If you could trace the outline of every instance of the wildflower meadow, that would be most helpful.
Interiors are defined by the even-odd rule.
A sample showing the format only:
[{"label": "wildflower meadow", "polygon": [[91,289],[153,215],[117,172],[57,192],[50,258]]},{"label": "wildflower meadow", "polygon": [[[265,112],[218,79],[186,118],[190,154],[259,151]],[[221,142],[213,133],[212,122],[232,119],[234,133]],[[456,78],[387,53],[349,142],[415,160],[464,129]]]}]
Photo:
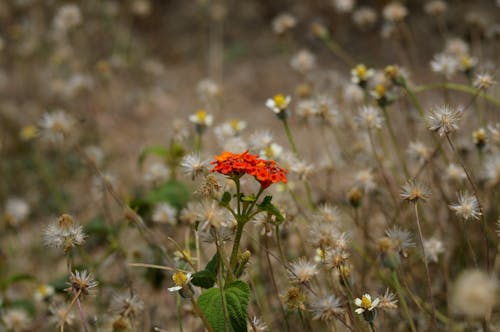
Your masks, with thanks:
[{"label": "wildflower meadow", "polygon": [[499,283],[500,189],[500,0],[414,0],[255,0],[241,1],[219,0],[2,0],[0,10],[0,332],[197,332],[331,331],[338,332],[500,331]]}]

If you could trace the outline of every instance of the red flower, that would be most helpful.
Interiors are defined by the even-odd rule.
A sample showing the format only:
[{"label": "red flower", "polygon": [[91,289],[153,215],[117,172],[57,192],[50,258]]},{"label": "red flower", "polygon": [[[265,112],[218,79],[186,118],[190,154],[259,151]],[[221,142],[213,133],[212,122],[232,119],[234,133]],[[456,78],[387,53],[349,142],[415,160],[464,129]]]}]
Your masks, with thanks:
[{"label": "red flower", "polygon": [[287,184],[287,179],[286,177],[287,171],[279,166],[275,161],[269,160],[259,159],[257,155],[253,155],[245,151],[244,153],[236,154],[229,152],[224,152],[220,155],[215,157],[215,161],[211,162],[215,165],[212,172],[217,172],[229,176],[240,176],[246,174],[254,176],[264,189],[268,187],[273,183],[282,182]]}]

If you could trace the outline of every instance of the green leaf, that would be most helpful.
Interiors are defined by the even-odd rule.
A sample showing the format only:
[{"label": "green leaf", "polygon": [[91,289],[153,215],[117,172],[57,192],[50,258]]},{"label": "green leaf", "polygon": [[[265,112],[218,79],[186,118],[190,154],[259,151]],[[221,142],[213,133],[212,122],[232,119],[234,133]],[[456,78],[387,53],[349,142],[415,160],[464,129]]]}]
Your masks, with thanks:
[{"label": "green leaf", "polygon": [[229,204],[231,200],[231,194],[227,191],[225,191],[220,201],[219,205],[223,207],[227,207]]},{"label": "green leaf", "polygon": [[284,222],[284,218],[278,208],[271,203],[272,199],[272,196],[267,196],[263,199],[262,203],[258,204],[258,208],[262,211],[268,212],[270,214],[274,216],[275,216],[277,224],[278,223]]},{"label": "green leaf", "polygon": [[89,235],[106,235],[111,232],[111,229],[107,224],[104,218],[100,216],[98,216],[89,221],[85,226],[85,233]]},{"label": "green leaf", "polygon": [[255,195],[252,194],[248,196],[243,196],[241,199],[241,201],[246,202],[254,202],[256,199]]},{"label": "green leaf", "polygon": [[195,286],[201,287],[207,289],[212,288],[216,280],[216,276],[215,274],[211,272],[206,270],[202,270],[193,274],[192,277],[191,283]]},{"label": "green leaf", "polygon": [[[247,322],[246,318],[247,314],[247,307],[249,300],[250,288],[245,282],[238,280],[229,283],[223,291],[225,296],[225,303],[229,328],[230,332],[247,332]],[[214,330],[216,332],[225,332],[224,317],[221,294],[221,289],[217,288],[213,288],[204,292],[197,300],[201,310]]]},{"label": "green leaf", "polygon": [[150,204],[154,204],[162,202],[167,202],[179,209],[181,209],[186,205],[189,200],[190,192],[185,184],[181,182],[173,180],[169,180],[164,184],[156,189],[148,193],[146,199]]},{"label": "green leaf", "polygon": [[34,317],[36,312],[35,306],[33,302],[29,300],[21,299],[20,300],[16,300],[10,303],[10,307],[15,308],[21,309],[25,311],[32,317]]},{"label": "green leaf", "polygon": [[139,156],[138,161],[138,162],[141,167],[143,163],[147,156],[152,155],[160,156],[161,157],[165,158],[167,157],[169,153],[168,149],[162,146],[153,145],[155,146],[150,146],[145,148],[141,153]]},{"label": "green leaf", "polygon": [[207,264],[205,268],[205,270],[209,271],[216,275],[218,271],[220,261],[219,260],[219,256],[217,252]]},{"label": "green leaf", "polygon": [[31,275],[27,274],[20,273],[22,274],[15,274],[10,276],[3,280],[2,280],[0,284],[2,289],[5,289],[12,285],[12,284],[23,281],[31,281],[36,279]]}]

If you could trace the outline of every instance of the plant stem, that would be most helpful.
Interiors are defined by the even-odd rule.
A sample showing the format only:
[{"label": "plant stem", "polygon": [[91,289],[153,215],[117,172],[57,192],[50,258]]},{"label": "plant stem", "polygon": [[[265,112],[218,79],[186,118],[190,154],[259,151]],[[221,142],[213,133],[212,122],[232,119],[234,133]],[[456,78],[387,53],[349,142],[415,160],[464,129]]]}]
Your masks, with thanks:
[{"label": "plant stem", "polygon": [[179,331],[182,332],[183,332],[182,316],[181,313],[181,297],[179,293],[177,293],[177,311],[179,326]]},{"label": "plant stem", "polygon": [[287,137],[290,144],[293,152],[296,157],[298,156],[298,151],[290,129],[288,123],[286,119],[284,119],[282,120]]},{"label": "plant stem", "polygon": [[410,315],[408,307],[398,278],[397,271],[393,270],[392,273],[392,277],[397,295],[402,306],[403,310],[403,311],[410,326],[411,331],[413,332],[417,332],[413,321]]},{"label": "plant stem", "polygon": [[436,330],[437,328],[437,324],[436,320],[435,307],[432,295],[430,274],[428,266],[427,257],[424,245],[424,240],[421,228],[418,210],[418,202],[415,202],[414,205],[416,220],[420,243],[425,267],[426,273],[429,300],[431,304],[432,310],[433,325]]},{"label": "plant stem", "polygon": [[388,112],[386,107],[381,107],[382,110],[386,121],[390,136],[393,144],[396,151],[397,156],[400,162],[406,177],[408,178],[409,177],[409,173],[408,168],[406,164],[406,162],[400,150],[396,136],[392,126]]},{"label": "plant stem", "polygon": [[481,97],[500,108],[500,100],[491,95],[481,91],[478,93],[476,88],[470,87],[466,85],[454,83],[447,83],[437,83],[417,86],[414,90],[417,93],[438,88],[446,89],[451,90],[458,91],[471,94],[476,94]]},{"label": "plant stem", "polygon": [[372,320],[371,322],[370,320],[369,324],[372,332],[376,332],[376,329]]},{"label": "plant stem", "polygon": [[484,215],[484,210],[478,195],[478,192],[473,180],[472,181],[472,176],[465,164],[462,160],[455,147],[448,133],[447,132],[446,137],[448,142],[452,150],[457,157],[458,161],[465,173],[468,181],[472,189],[474,195],[477,201],[481,220],[483,235],[485,243],[486,255],[486,270],[490,273],[490,247],[489,243],[487,226],[486,221]]},{"label": "plant stem", "polygon": [[202,319],[204,326],[209,332],[215,332],[205,316],[198,305],[193,293],[190,291],[188,291],[189,296],[194,310],[198,316]]}]

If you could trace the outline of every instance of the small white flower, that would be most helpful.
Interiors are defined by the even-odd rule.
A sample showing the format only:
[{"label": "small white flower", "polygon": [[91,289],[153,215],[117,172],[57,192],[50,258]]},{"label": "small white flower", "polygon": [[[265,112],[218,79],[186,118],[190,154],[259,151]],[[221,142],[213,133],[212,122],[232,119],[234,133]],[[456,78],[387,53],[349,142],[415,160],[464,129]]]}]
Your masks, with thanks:
[{"label": "small white flower", "polygon": [[192,273],[188,272],[187,274],[183,272],[179,271],[175,272],[172,277],[173,282],[174,280],[175,286],[168,288],[169,293],[170,292],[176,292],[180,290],[192,280]]},{"label": "small white flower", "polygon": [[267,99],[266,103],[265,105],[274,112],[274,113],[279,114],[286,110],[288,106],[291,101],[291,97],[289,96],[285,96],[281,94],[277,94],[272,98]]},{"label": "small white flower", "polygon": [[358,64],[355,68],[351,69],[351,81],[353,84],[357,84],[359,85],[364,83],[375,74],[375,72],[372,68],[368,69],[364,64]]},{"label": "small white flower", "polygon": [[189,121],[195,124],[200,126],[204,126],[208,127],[212,125],[213,123],[213,116],[209,114],[205,111],[205,110],[201,109],[196,112],[196,113],[189,116]]},{"label": "small white flower", "polygon": [[259,154],[267,159],[278,159],[282,155],[283,151],[284,150],[282,146],[276,143],[271,143],[266,147],[262,150],[261,150]]},{"label": "small white flower", "polygon": [[366,311],[371,311],[377,307],[380,301],[379,297],[372,301],[371,296],[368,294],[364,294],[361,299],[357,297],[354,301],[354,304],[359,308],[355,309],[356,314],[361,314],[365,312]]}]

